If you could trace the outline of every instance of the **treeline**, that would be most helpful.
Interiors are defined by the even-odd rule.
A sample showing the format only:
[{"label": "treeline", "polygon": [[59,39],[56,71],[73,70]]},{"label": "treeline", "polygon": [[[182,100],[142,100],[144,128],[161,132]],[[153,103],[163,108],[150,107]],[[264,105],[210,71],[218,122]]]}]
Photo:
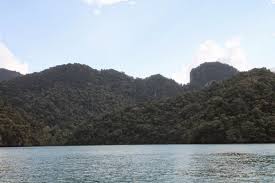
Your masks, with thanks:
[{"label": "treeline", "polygon": [[97,119],[91,123],[86,123],[79,127],[74,134],[69,144],[147,144],[188,143],[266,143],[275,142],[275,74],[265,69],[255,69],[248,72],[241,73],[229,80],[219,83],[212,83],[211,86],[200,91],[192,92],[188,92],[176,97],[165,100],[150,102],[132,107],[126,108],[121,111],[109,114]]},{"label": "treeline", "polygon": [[[160,75],[156,75],[145,79],[136,79],[125,74],[114,70],[103,70],[99,71],[91,68],[85,65],[77,64],[67,64],[48,69],[38,73],[31,74],[0,83],[0,97],[18,114],[18,118],[22,118],[22,123],[30,125],[39,125],[41,128],[39,137],[35,135],[38,131],[31,126],[31,130],[22,131],[21,133],[27,136],[31,134],[34,134],[36,140],[35,144],[44,145],[56,145],[65,144],[77,126],[83,123],[90,121],[94,118],[132,105],[150,100],[156,100],[177,95],[183,91],[184,87],[175,82]],[[26,140],[23,142],[14,143],[6,142],[5,137],[9,134],[13,134],[14,130],[10,128],[5,128],[5,135],[2,131],[0,134],[3,137],[2,144],[20,145],[25,144],[33,144],[33,141]],[[5,126],[13,126],[13,122],[3,119]],[[21,116],[25,116],[29,119],[27,121]],[[20,136],[20,133],[13,136]]]},{"label": "treeline", "polygon": [[[160,75],[155,75],[144,79],[134,78],[114,70],[96,70],[82,64],[70,64],[54,67],[41,72],[18,77],[0,83],[0,146],[54,145],[119,144],[197,143],[230,143],[275,142],[275,103],[275,75],[266,69],[255,69],[248,72],[239,73],[230,66],[219,63],[207,63],[192,71],[196,78],[196,84],[181,85]],[[206,81],[207,72],[212,75]]]}]

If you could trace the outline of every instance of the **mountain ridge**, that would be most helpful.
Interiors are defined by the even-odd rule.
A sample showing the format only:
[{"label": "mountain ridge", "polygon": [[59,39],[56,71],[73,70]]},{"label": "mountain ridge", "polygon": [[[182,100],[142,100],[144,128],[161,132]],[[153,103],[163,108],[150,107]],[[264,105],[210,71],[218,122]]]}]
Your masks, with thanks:
[{"label": "mountain ridge", "polygon": [[239,71],[235,68],[227,64],[222,63],[218,62],[206,62],[202,64],[201,64],[197,67],[192,69],[190,73],[190,85],[196,88],[202,88],[205,86],[210,84],[211,82],[216,81],[216,82],[224,80],[229,79],[235,75],[239,73]]},{"label": "mountain ridge", "polygon": [[[102,70],[96,70],[86,65],[74,63],[56,66],[37,73],[29,74],[0,83],[0,102],[4,107],[0,114],[0,122],[2,119],[2,127],[0,123],[0,145],[46,145],[83,144],[84,140],[79,140],[79,144],[72,139],[84,139],[80,137],[75,138],[80,128],[96,127],[102,130],[102,134],[112,130],[112,125],[108,125],[101,129],[98,125],[98,120],[105,119],[109,115],[117,116],[117,114],[124,115],[122,111],[126,110],[125,114],[128,114],[127,109],[131,111],[139,112],[137,106],[141,106],[150,103],[158,103],[163,105],[163,101],[169,101],[174,97],[189,93],[190,97],[194,97],[193,93],[198,92],[203,88],[191,86],[191,84],[185,85],[180,84],[159,74],[153,75],[143,79],[129,76],[124,73],[112,69]],[[167,122],[172,120],[168,118],[173,113],[172,108],[161,112],[160,116],[165,114]],[[209,89],[223,82],[213,83],[208,87]],[[137,121],[145,117],[141,114],[137,117]],[[117,144],[127,143],[127,140],[122,141]],[[135,130],[140,130],[141,127],[136,126]],[[118,134],[123,129],[117,129]],[[83,138],[88,132],[83,132]],[[216,80],[220,80],[219,75],[217,76]],[[177,137],[168,137],[175,140]],[[102,143],[110,143],[107,141],[102,141]],[[107,121],[103,120],[102,126]],[[9,124],[10,128],[4,128]],[[128,136],[129,142],[133,142]],[[150,111],[155,111],[146,107]],[[195,108],[191,107],[191,112]],[[148,139],[148,143],[153,142]],[[170,129],[168,125],[167,130]]]},{"label": "mountain ridge", "polygon": [[[118,112],[106,115],[94,122],[92,127],[84,124],[85,128],[79,127],[75,132],[74,137],[69,144],[161,144],[178,143],[182,144],[197,143],[268,143],[275,142],[275,138],[274,134],[275,130],[275,94],[275,75],[266,69],[254,69],[248,72],[243,72],[224,82],[216,83],[211,86],[200,91],[192,92],[188,92],[181,95],[164,100],[145,103],[128,108]],[[109,131],[105,131],[106,127]]]},{"label": "mountain ridge", "polygon": [[18,72],[9,70],[8,69],[0,68],[0,82],[3,81],[14,79],[14,78],[22,76],[23,75]]},{"label": "mountain ridge", "polygon": [[[115,111],[125,106],[129,106],[149,100],[155,100],[176,95],[182,91],[182,86],[172,80],[163,77],[156,80],[154,78],[144,79],[136,79],[125,74],[114,70],[102,70],[100,71],[93,69],[86,65],[78,64],[67,64],[50,68],[38,73],[29,74],[4,82],[0,84],[0,96],[2,100],[9,104],[16,113],[20,112],[28,115],[33,119],[31,124],[36,125],[38,124],[44,126],[42,130],[46,137],[40,140],[39,144],[44,145],[53,144],[51,145],[64,144],[66,139],[74,128],[80,124],[99,115]],[[153,84],[160,82],[163,84]],[[37,134],[32,135],[37,137]]]}]

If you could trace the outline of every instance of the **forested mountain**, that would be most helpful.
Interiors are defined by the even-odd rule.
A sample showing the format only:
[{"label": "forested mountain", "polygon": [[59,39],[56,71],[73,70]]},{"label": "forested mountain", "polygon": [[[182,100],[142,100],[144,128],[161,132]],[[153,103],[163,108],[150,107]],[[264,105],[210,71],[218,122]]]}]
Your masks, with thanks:
[{"label": "forested mountain", "polygon": [[[38,122],[34,122],[31,116],[27,114],[23,111],[19,109],[19,110],[13,107],[5,101],[0,98],[0,146],[16,146],[33,145],[37,145],[42,144],[38,141],[44,138],[45,139],[43,136],[44,135],[43,130],[44,125]],[[47,142],[42,143],[46,145]]]},{"label": "forested mountain", "polygon": [[23,76],[19,73],[14,71],[12,71],[6,69],[0,68],[0,82],[5,80],[9,80],[14,78],[16,77]]},{"label": "forested mountain", "polygon": [[[118,144],[183,143],[220,143],[253,142],[274,142],[275,124],[274,110],[275,74],[265,69],[255,69],[251,71],[237,74],[235,69],[220,63],[206,63],[194,70],[191,74],[198,73],[195,78],[190,84],[182,86],[172,80],[159,75],[154,75],[144,79],[130,77],[123,73],[113,70],[96,70],[82,64],[70,64],[58,66],[40,72],[17,77],[0,83],[0,146],[43,145],[88,144]],[[213,64],[215,68],[225,70],[227,74],[216,71],[213,77],[207,74],[213,74]],[[200,76],[205,76],[207,80],[201,80]],[[219,80],[231,78],[231,79],[222,82]]]},{"label": "forested mountain", "polygon": [[212,82],[216,81],[220,81],[228,79],[232,77],[237,74],[238,74],[238,70],[233,67],[229,65],[218,62],[207,62],[202,64],[198,67],[193,69],[192,70],[190,74],[190,85],[193,87],[197,88],[201,88],[211,84]]},{"label": "forested mountain", "polygon": [[[0,84],[0,95],[3,101],[10,105],[15,114],[19,114],[15,117],[21,120],[12,120],[16,123],[25,124],[26,120],[28,123],[42,126],[41,138],[37,138],[37,143],[42,145],[47,144],[64,144],[75,128],[75,127],[96,117],[145,101],[175,96],[183,91],[183,87],[174,81],[158,75],[143,79],[135,79],[115,70],[105,70],[99,71],[91,68],[85,65],[77,64],[67,64],[48,69],[44,71],[19,77],[9,81],[5,81]],[[37,132],[32,130],[32,135],[36,136]],[[27,121],[23,114],[29,118]]]},{"label": "forested mountain", "polygon": [[275,142],[275,74],[265,69],[254,69],[248,72],[243,72],[224,82],[214,83],[210,86],[200,91],[192,92],[188,92],[178,96],[163,100],[149,102],[131,107],[126,108],[98,118],[91,123],[84,124],[77,129],[69,144],[120,144],[185,143],[254,143]]}]

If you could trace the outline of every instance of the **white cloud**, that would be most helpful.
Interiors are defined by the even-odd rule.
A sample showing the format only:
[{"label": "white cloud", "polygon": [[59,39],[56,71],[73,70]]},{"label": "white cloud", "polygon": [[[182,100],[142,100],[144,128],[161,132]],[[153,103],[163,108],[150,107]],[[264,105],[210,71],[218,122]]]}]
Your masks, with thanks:
[{"label": "white cloud", "polygon": [[110,6],[115,5],[121,3],[126,3],[126,2],[130,5],[135,5],[136,3],[136,1],[130,0],[83,0],[81,1],[88,5],[92,7],[93,9],[93,14],[96,15],[100,15],[102,11],[101,12],[102,7],[106,6]]},{"label": "white cloud", "polygon": [[97,9],[99,8],[93,10],[93,14],[97,16],[101,14],[101,9]]},{"label": "white cloud", "polygon": [[271,3],[274,4],[275,4],[275,0],[271,0]]},{"label": "white cloud", "polygon": [[113,5],[124,2],[128,2],[130,0],[82,0],[83,2],[89,5],[94,6],[100,7],[104,6],[108,6]]},{"label": "white cloud", "polygon": [[275,31],[273,34],[272,32],[272,37],[275,37]]},{"label": "white cloud", "polygon": [[25,63],[20,62],[14,55],[11,51],[4,43],[0,41],[0,68],[4,68],[15,71],[19,72],[23,74],[29,73],[28,72],[28,65]]},{"label": "white cloud", "polygon": [[226,63],[236,68],[241,71],[243,71],[248,70],[248,66],[246,54],[245,53],[241,46],[241,39],[238,37],[234,37],[224,42],[224,46],[220,46],[216,41],[212,40],[208,40],[200,44],[199,48],[197,52],[194,57],[192,62],[188,64],[183,66],[181,70],[178,72],[173,74],[172,76],[177,82],[184,83],[188,83],[190,80],[190,71],[194,68],[205,62],[211,62],[218,61],[224,63]]},{"label": "white cloud", "polygon": [[136,5],[136,1],[129,1],[129,5]]}]

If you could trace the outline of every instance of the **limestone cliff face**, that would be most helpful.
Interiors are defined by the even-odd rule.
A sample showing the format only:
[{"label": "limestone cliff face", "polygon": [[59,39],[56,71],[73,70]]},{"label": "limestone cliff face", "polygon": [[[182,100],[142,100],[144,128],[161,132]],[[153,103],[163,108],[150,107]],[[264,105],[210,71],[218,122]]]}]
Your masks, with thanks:
[{"label": "limestone cliff face", "polygon": [[214,81],[220,81],[228,79],[232,77],[238,73],[239,71],[233,67],[229,65],[218,62],[207,62],[202,64],[198,67],[193,69],[192,70],[190,74],[190,85],[197,88],[201,88],[205,86]]}]

